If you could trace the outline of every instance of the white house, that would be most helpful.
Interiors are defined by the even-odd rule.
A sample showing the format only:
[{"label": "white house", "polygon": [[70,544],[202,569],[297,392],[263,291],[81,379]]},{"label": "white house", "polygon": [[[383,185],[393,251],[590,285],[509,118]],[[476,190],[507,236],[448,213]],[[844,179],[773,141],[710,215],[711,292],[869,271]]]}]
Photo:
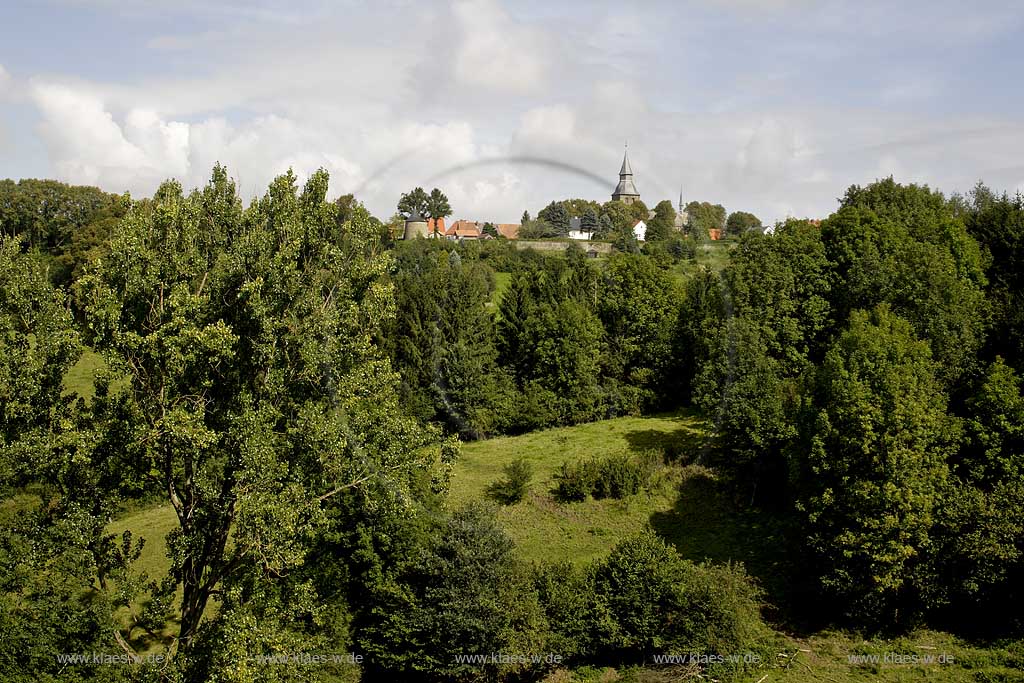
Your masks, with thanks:
[{"label": "white house", "polygon": [[633,227],[632,230],[637,240],[642,242],[645,241],[646,232],[647,228],[647,224],[643,220],[639,220]]},{"label": "white house", "polygon": [[588,241],[592,239],[592,231],[582,229],[582,220],[578,217],[572,217],[570,220],[568,237],[573,240],[577,240]]}]

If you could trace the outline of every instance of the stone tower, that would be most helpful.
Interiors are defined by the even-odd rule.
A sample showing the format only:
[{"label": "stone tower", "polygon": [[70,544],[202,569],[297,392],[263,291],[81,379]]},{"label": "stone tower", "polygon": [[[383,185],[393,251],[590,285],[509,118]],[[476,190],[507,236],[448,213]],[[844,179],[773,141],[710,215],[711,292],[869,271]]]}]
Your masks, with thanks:
[{"label": "stone tower", "polygon": [[633,173],[628,158],[628,149],[624,154],[622,165],[619,172],[619,181],[614,191],[611,196],[613,200],[620,201],[626,204],[631,204],[639,200],[640,196],[633,180]]},{"label": "stone tower", "polygon": [[418,210],[414,209],[411,215],[405,220],[404,240],[413,239],[417,237],[428,237],[428,225],[426,220],[419,214]]}]

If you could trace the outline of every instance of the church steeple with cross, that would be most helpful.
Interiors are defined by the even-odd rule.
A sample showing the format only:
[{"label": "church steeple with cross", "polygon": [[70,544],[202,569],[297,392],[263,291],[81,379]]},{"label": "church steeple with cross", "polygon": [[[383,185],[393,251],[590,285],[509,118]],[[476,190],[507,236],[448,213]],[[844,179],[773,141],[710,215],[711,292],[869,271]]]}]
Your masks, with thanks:
[{"label": "church steeple with cross", "polygon": [[626,204],[631,204],[640,200],[640,195],[634,183],[633,174],[628,157],[628,142],[624,154],[623,161],[619,173],[619,181],[611,196],[612,200],[620,201]]}]

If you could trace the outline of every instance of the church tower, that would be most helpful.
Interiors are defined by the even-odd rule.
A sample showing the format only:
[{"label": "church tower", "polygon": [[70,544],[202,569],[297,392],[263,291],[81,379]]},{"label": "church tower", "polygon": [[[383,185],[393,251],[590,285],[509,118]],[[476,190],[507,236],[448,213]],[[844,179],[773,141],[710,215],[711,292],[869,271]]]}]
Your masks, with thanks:
[{"label": "church tower", "polygon": [[631,204],[639,200],[640,196],[633,180],[633,173],[628,158],[628,149],[624,154],[624,158],[619,173],[619,181],[614,191],[611,196],[612,200],[620,201],[626,204]]},{"label": "church tower", "polygon": [[682,188],[681,186],[680,191],[678,207],[674,221],[674,228],[678,231],[683,231],[688,227],[689,219],[688,213],[683,202],[683,197]]}]

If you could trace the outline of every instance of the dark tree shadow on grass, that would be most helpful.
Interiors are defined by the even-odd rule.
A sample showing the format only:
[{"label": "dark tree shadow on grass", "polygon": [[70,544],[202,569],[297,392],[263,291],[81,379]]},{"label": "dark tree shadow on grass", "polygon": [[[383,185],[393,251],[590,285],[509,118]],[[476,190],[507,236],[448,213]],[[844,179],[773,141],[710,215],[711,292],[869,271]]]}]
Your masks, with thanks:
[{"label": "dark tree shadow on grass", "polygon": [[651,527],[686,558],[696,562],[727,563],[741,562],[765,592],[765,617],[777,625],[793,631],[805,632],[816,627],[807,617],[809,604],[806,584],[802,579],[797,556],[787,539],[796,538],[790,528],[791,522],[782,516],[757,510],[741,510],[736,507],[725,485],[714,477],[713,471],[700,467],[687,468],[679,487],[677,500],[672,510],[654,513],[650,519]]},{"label": "dark tree shadow on grass", "polygon": [[688,427],[682,427],[668,431],[664,431],[653,429],[637,430],[626,433],[625,438],[631,451],[642,452],[653,450],[659,450],[665,453],[666,461],[673,462],[689,463],[695,460],[706,438],[705,434],[700,430]]}]

